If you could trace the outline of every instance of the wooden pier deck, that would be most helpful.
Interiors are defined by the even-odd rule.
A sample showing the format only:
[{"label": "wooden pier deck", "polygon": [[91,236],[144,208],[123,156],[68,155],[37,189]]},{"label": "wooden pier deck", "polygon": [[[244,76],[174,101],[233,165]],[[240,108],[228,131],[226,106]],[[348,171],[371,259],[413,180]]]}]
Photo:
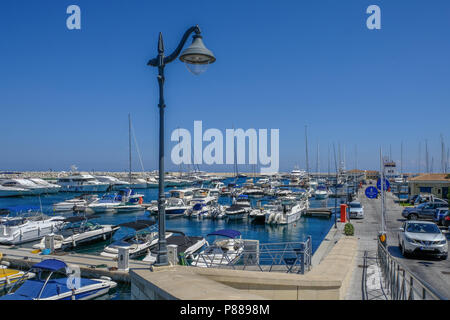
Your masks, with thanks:
[{"label": "wooden pier deck", "polygon": [[304,214],[306,216],[321,217],[326,218],[330,218],[333,212],[334,208],[310,208],[306,210]]},{"label": "wooden pier deck", "polygon": [[[117,270],[117,261],[111,258],[98,255],[93,255],[73,253],[59,253],[48,255],[42,255],[38,253],[32,253],[32,248],[16,248],[8,246],[0,246],[0,251],[3,255],[2,261],[6,261],[10,263],[11,268],[17,268],[23,270],[30,268],[34,264],[46,259],[58,259],[70,264],[79,266],[82,276],[93,277],[107,276],[111,278],[115,281],[129,283],[130,279],[128,270]],[[150,267],[149,263],[129,259],[129,269],[136,268],[148,268]]]}]

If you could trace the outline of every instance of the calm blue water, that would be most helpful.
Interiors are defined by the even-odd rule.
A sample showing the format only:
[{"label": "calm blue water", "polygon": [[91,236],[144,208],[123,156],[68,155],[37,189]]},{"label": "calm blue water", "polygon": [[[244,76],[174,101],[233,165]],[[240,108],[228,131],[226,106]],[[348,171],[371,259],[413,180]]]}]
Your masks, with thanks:
[{"label": "calm blue water", "polygon": [[[258,240],[262,243],[270,243],[294,241],[303,241],[311,234],[313,253],[318,247],[334,223],[334,217],[327,219],[312,217],[303,217],[295,223],[287,225],[274,226],[262,224],[256,224],[246,220],[239,221],[213,220],[209,219],[199,220],[181,217],[166,220],[166,229],[179,230],[190,236],[199,235],[205,236],[209,233],[219,229],[234,229],[240,231],[243,239],[253,239]],[[0,208],[15,207],[20,210],[26,208],[42,209],[45,214],[54,215],[51,208],[54,203],[73,198],[79,194],[72,193],[59,193],[51,195],[44,195],[40,197],[6,198],[0,198]],[[98,214],[94,221],[103,224],[117,224],[143,218],[147,219],[151,218],[148,213],[143,211],[135,213],[117,214],[112,213]],[[77,249],[76,252],[93,254],[100,253],[109,242],[104,242]],[[129,299],[129,286],[121,286],[117,291],[108,297],[111,299]],[[149,202],[157,199],[157,189],[136,190],[145,195],[144,202]],[[310,198],[310,207],[334,206],[334,199],[318,201]],[[119,239],[134,230],[122,228],[114,236],[112,241]],[[231,200],[222,196],[218,201],[223,204],[230,204]],[[262,204],[270,200],[262,198]],[[74,215],[71,213],[57,214],[60,215]],[[23,246],[31,247],[32,243]],[[252,200],[254,206],[257,200]],[[337,199],[338,206],[341,200]],[[246,180],[242,179],[238,183]]]}]

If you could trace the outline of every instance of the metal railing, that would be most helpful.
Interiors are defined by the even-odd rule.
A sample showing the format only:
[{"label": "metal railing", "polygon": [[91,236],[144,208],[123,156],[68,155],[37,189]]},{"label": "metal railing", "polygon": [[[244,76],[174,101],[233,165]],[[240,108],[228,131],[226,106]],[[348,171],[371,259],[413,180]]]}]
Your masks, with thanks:
[{"label": "metal railing", "polygon": [[380,241],[378,241],[378,247],[377,254],[383,278],[383,282],[388,295],[391,300],[446,300],[446,298],[441,295],[435,290],[425,281],[417,276],[400,263],[392,256]]},{"label": "metal railing", "polygon": [[311,269],[312,253],[312,241],[310,235],[305,242],[266,243],[260,244],[258,240],[243,240],[243,250],[237,254],[234,252],[230,253],[216,246],[210,246],[209,249],[197,255],[191,263],[192,266],[212,268],[228,268],[239,270],[244,270],[268,272],[280,272],[302,274]]}]

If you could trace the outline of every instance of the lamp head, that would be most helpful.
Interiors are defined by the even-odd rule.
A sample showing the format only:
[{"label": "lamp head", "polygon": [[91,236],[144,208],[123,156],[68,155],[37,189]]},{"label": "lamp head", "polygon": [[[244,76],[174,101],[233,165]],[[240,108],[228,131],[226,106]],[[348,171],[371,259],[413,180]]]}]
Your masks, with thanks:
[{"label": "lamp head", "polygon": [[214,55],[210,50],[206,48],[202,40],[202,36],[199,34],[193,35],[193,41],[189,47],[182,52],[180,56],[180,60],[186,64],[186,66],[191,73],[198,75],[202,73],[207,70],[209,64],[213,63],[217,60]]}]

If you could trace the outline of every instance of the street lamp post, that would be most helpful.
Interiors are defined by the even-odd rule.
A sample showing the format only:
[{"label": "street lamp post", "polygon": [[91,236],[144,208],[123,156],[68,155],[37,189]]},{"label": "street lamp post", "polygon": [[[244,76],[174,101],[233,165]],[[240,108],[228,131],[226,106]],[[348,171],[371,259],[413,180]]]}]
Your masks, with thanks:
[{"label": "street lamp post", "polygon": [[[166,106],[164,100],[164,84],[165,80],[164,73],[164,69],[167,64],[173,61],[180,55],[180,60],[185,63],[189,70],[193,73],[197,75],[205,71],[207,66],[216,60],[212,52],[205,47],[202,40],[201,31],[198,25],[190,28],[185,32],[179,44],[172,54],[164,56],[164,47],[162,33],[159,34],[158,47],[158,55],[147,63],[148,66],[158,67],[159,101],[158,105],[160,113],[159,148],[159,181],[158,204],[158,238],[159,236],[157,258],[155,265],[160,266],[168,265],[167,248],[167,243],[165,235],[165,206],[164,183],[164,110]],[[181,51],[191,33],[195,33],[192,44],[185,50],[181,54]]]}]

